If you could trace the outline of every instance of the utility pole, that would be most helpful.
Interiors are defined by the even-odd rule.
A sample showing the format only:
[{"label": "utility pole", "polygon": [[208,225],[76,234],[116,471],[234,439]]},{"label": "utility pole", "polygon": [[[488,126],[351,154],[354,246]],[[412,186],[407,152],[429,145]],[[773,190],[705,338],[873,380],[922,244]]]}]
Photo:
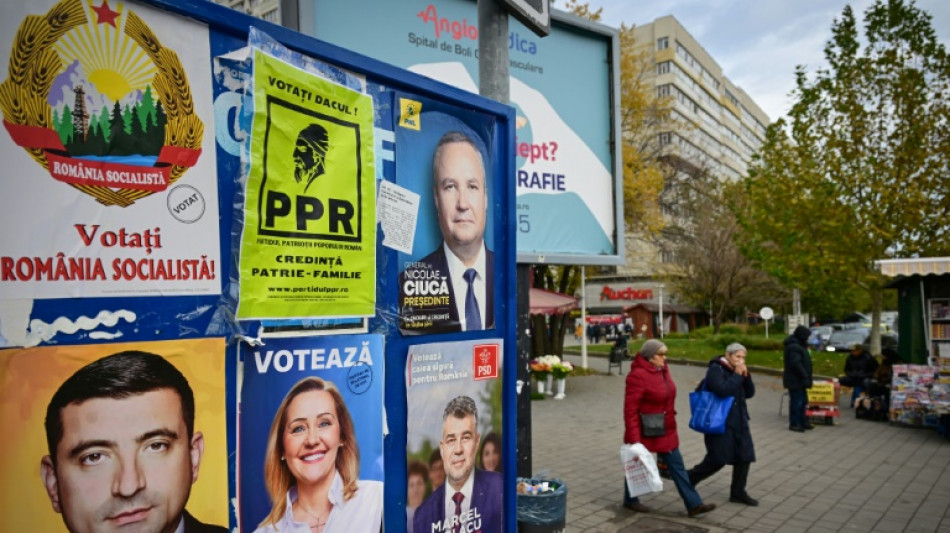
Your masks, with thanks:
[{"label": "utility pole", "polygon": [[[508,41],[508,14],[493,0],[478,0],[479,90],[481,95],[507,105],[510,100],[509,56]],[[517,396],[517,476],[528,477],[532,476],[531,453],[531,380],[528,365],[530,358],[530,265],[517,264],[516,268],[517,282],[516,296],[517,374],[516,379],[525,384]]]}]

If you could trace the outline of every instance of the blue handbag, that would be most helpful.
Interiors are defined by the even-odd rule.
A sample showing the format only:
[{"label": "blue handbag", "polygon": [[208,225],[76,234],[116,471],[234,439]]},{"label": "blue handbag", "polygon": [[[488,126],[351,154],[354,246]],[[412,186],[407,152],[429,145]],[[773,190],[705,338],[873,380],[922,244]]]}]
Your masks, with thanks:
[{"label": "blue handbag", "polygon": [[689,422],[689,428],[704,434],[721,434],[725,432],[727,418],[735,399],[732,395],[723,399],[707,389],[705,378],[696,391],[689,393],[691,416]]}]

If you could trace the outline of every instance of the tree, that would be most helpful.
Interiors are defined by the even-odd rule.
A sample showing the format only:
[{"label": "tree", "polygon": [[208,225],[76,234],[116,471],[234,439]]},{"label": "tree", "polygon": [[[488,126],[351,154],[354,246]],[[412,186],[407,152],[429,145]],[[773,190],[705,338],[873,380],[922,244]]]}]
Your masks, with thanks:
[{"label": "tree", "polygon": [[796,87],[791,94],[794,103],[787,117],[770,126],[759,160],[755,161],[746,184],[747,201],[737,213],[745,231],[746,248],[764,268],[788,285],[800,287],[814,300],[833,286],[841,290],[861,289],[873,303],[872,352],[880,352],[879,321],[885,279],[873,266],[876,259],[946,254],[950,248],[950,59],[931,26],[931,16],[905,0],[878,0],[864,12],[864,33],[862,37],[851,8],[845,7],[840,18],[834,21],[824,50],[828,65],[809,77],[803,66],[796,69]]},{"label": "tree", "polygon": [[783,303],[788,300],[787,292],[772,277],[755,267],[753,261],[744,255],[735,241],[739,226],[730,208],[739,198],[742,193],[740,184],[723,180],[702,167],[685,174],[690,178],[679,180],[674,191],[669,192],[676,199],[668,201],[671,223],[666,226],[657,242],[660,247],[677,258],[677,263],[667,268],[664,277],[680,298],[697,306],[709,309],[714,332],[718,333],[721,326],[731,314],[744,313],[748,309],[758,309],[761,305]]},{"label": "tree", "polygon": [[[531,316],[530,320],[532,336],[532,356],[537,357],[550,354],[562,356],[565,334],[572,329],[571,317],[569,313],[556,313],[551,315],[536,314]],[[532,269],[532,287],[537,287],[564,294],[575,294],[580,286],[581,267],[568,265],[558,266],[535,265]]]}]

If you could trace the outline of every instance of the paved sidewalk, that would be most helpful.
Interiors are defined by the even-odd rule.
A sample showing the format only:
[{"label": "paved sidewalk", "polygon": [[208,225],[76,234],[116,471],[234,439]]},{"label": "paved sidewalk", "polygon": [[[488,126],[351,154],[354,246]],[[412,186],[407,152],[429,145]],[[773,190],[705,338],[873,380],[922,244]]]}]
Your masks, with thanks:
[{"label": "paved sidewalk", "polygon": [[[717,504],[716,511],[690,519],[671,481],[664,481],[664,492],[642,496],[641,501],[656,510],[649,514],[634,513],[621,506],[623,480],[619,452],[623,432],[622,409],[624,385],[630,362],[624,362],[623,376],[606,375],[607,359],[589,357],[589,366],[605,374],[568,378],[565,400],[532,401],[533,472],[561,478],[568,486],[567,532],[687,531],[696,532],[748,531],[785,533],[850,531],[861,532],[950,532],[950,442],[931,429],[912,428],[855,419],[845,397],[841,397],[842,413],[836,424],[800,434],[788,431],[787,398],[781,416],[777,413],[783,391],[780,377],[754,374],[758,394],[749,401],[752,432],[758,460],[751,467],[747,492],[761,502],[757,508],[728,502],[731,466],[697,486],[704,501]],[[702,435],[688,429],[688,394],[704,375],[705,367],[672,364],[671,371],[677,386],[677,419],[682,453],[688,468],[699,462],[705,454]],[[567,360],[579,365],[580,356],[566,356]]]}]

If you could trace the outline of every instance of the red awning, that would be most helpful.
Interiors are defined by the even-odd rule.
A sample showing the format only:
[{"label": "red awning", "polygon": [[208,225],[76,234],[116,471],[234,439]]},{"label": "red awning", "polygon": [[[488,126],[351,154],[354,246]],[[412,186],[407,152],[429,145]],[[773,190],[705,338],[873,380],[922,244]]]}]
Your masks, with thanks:
[{"label": "red awning", "polygon": [[530,288],[530,314],[549,314],[564,313],[569,311],[578,307],[578,300],[571,296],[538,288]]}]

